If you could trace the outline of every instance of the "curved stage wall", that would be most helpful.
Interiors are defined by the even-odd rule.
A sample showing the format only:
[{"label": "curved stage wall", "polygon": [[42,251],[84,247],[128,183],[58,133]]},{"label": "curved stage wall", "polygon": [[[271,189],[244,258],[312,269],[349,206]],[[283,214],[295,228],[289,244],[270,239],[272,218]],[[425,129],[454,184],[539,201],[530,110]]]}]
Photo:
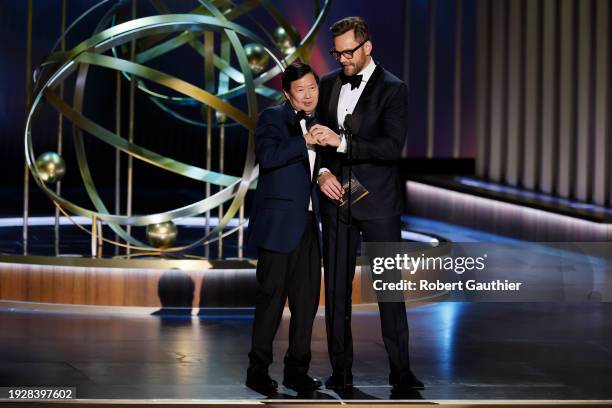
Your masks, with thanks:
[{"label": "curved stage wall", "polygon": [[[0,303],[16,307],[40,307],[57,308],[63,305],[118,307],[131,308],[159,308],[163,306],[194,308],[220,307],[225,308],[254,306],[256,289],[255,266],[254,261],[221,261],[215,262],[188,260],[122,260],[48,257],[0,255]],[[353,282],[353,301],[357,304],[362,302],[359,267]],[[321,290],[320,305],[324,304],[323,284]]]},{"label": "curved stage wall", "polygon": [[604,217],[599,222],[530,207],[526,205],[489,198],[411,180],[406,182],[407,212],[412,215],[438,220],[462,226],[486,231],[527,241],[554,242],[561,242],[608,241],[612,240],[612,221]]}]

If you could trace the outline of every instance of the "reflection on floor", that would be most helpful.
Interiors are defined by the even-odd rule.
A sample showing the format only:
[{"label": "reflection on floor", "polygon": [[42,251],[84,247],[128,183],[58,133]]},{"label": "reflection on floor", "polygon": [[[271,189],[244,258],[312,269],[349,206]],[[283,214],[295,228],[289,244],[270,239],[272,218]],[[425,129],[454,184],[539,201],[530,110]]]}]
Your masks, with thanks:
[{"label": "reflection on floor", "polygon": [[[354,393],[340,396],[326,389],[310,395],[299,395],[281,387],[274,399],[310,398],[325,399],[387,399],[391,398],[436,400],[445,399],[612,399],[612,304],[496,304],[440,303],[411,308],[408,313],[411,330],[411,351],[413,370],[426,384],[426,389],[419,394],[394,396],[387,384],[388,369],[376,310],[355,311],[353,320],[356,359],[354,370],[356,388]],[[243,386],[250,340],[251,318],[219,318],[209,319],[99,316],[5,311],[0,313],[0,386],[75,386],[78,398],[177,399],[249,399],[266,398]],[[323,316],[321,312],[315,322],[311,374],[322,377],[329,374]],[[282,357],[287,345],[288,321],[285,317],[277,337],[272,376],[282,381]]]},{"label": "reflection on floor", "polygon": [[[408,395],[393,395],[387,383],[388,367],[376,308],[359,308],[353,315],[355,347],[354,381],[357,387],[350,395],[324,390],[302,396],[281,387],[273,399],[376,400],[396,398],[433,400],[460,399],[612,399],[612,304],[585,303],[435,303],[408,308],[408,315],[411,333],[411,355],[413,372],[427,384],[425,391]],[[0,309],[0,386],[75,386],[78,398],[249,400],[267,398],[244,387],[252,319],[249,315],[206,317],[167,317],[38,312]],[[431,232],[453,241],[519,242],[490,234],[407,216],[404,220],[414,229]],[[312,352],[311,374],[324,378],[329,374],[323,312],[321,308],[315,322]],[[275,362],[271,368],[273,379],[282,380],[282,357],[287,346],[288,316],[284,316],[275,345]]]}]

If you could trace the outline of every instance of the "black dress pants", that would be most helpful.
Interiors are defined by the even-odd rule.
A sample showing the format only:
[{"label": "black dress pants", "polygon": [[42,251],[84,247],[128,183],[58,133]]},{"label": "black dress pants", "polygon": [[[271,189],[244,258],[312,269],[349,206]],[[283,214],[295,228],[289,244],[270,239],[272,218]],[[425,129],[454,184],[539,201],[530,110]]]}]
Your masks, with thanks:
[{"label": "black dress pants", "polygon": [[279,253],[260,249],[256,274],[258,283],[258,290],[252,336],[252,346],[249,356],[250,361],[249,372],[254,374],[266,372],[273,359],[273,341],[281,320],[285,303],[288,297],[291,315],[289,333],[289,346],[284,358],[285,376],[295,376],[307,373],[311,358],[310,348],[313,323],[318,306],[321,276],[320,252],[317,237],[316,220],[312,212],[309,211],[305,228],[299,244],[291,253]]},{"label": "black dress pants", "polygon": [[[325,311],[328,346],[328,351],[333,372],[340,374],[346,369],[347,373],[351,373],[353,358],[352,333],[350,323],[352,296],[351,289],[354,276],[357,251],[360,233],[366,242],[399,242],[401,238],[401,223],[399,215],[377,219],[367,220],[352,219],[350,225],[329,214],[323,214],[323,253],[325,276]],[[409,346],[409,332],[405,304],[401,302],[378,302],[383,340],[388,356],[391,374],[395,377],[410,373]],[[348,300],[349,318],[345,328],[345,311]],[[350,284],[347,294],[347,272]]]}]

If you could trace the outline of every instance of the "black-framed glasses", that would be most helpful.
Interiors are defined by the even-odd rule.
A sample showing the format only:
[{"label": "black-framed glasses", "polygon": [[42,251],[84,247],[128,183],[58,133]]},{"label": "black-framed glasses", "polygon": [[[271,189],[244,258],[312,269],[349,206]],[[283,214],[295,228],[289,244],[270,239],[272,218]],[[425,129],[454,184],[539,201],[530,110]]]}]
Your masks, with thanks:
[{"label": "black-framed glasses", "polygon": [[352,59],[353,57],[354,52],[356,51],[366,43],[370,39],[366,39],[354,48],[349,50],[338,51],[334,49],[329,50],[330,55],[335,59],[339,61],[341,57],[342,56],[343,56],[348,59]]}]

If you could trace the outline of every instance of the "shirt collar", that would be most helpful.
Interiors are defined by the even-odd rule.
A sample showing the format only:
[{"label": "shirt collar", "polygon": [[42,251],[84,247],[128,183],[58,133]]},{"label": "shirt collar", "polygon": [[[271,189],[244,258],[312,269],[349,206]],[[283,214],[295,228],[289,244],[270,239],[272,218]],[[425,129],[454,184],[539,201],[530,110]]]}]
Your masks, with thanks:
[{"label": "shirt collar", "polygon": [[370,61],[368,65],[361,70],[358,74],[363,75],[362,80],[362,82],[367,82],[374,72],[376,65],[373,58],[371,57],[370,56]]},{"label": "shirt collar", "polygon": [[[298,112],[298,110],[297,110],[292,107],[291,109],[293,110],[294,114],[297,114]],[[311,117],[314,113],[314,111],[309,114],[306,114],[306,117]],[[304,120],[306,119],[301,119]]]}]

